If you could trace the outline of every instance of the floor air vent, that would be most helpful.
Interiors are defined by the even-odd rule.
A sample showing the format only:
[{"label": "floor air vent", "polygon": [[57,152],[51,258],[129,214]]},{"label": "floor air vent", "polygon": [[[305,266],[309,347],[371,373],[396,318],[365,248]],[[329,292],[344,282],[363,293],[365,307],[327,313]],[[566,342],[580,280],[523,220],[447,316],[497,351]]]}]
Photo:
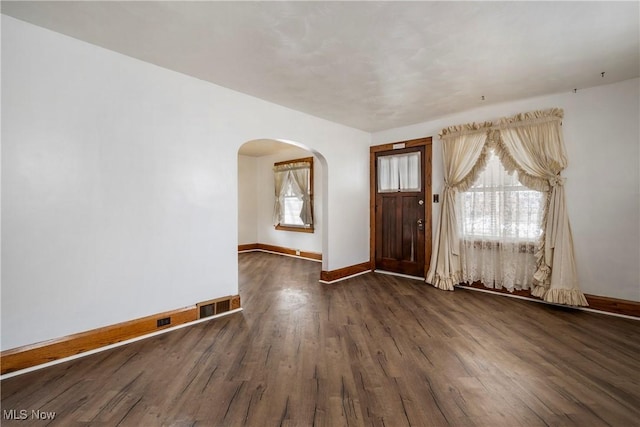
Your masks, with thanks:
[{"label": "floor air vent", "polygon": [[229,311],[233,309],[240,308],[240,296],[231,296],[218,299],[207,301],[197,304],[199,318],[204,318]]},{"label": "floor air vent", "polygon": [[222,300],[224,301],[217,302],[216,305],[216,313],[220,313],[225,312],[230,310],[230,300]]}]

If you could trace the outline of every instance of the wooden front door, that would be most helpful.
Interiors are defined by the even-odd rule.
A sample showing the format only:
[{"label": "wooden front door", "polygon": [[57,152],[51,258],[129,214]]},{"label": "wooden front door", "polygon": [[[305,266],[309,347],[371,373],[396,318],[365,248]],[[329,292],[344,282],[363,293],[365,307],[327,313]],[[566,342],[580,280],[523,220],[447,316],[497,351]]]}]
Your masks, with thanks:
[{"label": "wooden front door", "polygon": [[[425,233],[428,229],[429,235],[428,239],[430,245],[430,219],[426,215],[431,212],[427,208],[430,201],[425,198],[426,193],[425,164],[431,160],[425,157],[425,145],[387,151],[375,152],[375,159],[375,265],[377,269],[421,277],[425,277]],[[395,156],[397,160],[405,161],[404,157],[412,152],[412,175],[419,174],[419,178],[413,177],[414,184],[408,185],[402,185],[397,189],[387,183],[388,179],[390,158],[380,159],[386,156]],[[398,175],[408,175],[400,166]],[[380,180],[380,173],[384,174],[382,184]],[[416,156],[419,160],[419,166],[415,162]],[[380,168],[385,169],[383,173]],[[419,184],[415,185],[416,180]]]}]

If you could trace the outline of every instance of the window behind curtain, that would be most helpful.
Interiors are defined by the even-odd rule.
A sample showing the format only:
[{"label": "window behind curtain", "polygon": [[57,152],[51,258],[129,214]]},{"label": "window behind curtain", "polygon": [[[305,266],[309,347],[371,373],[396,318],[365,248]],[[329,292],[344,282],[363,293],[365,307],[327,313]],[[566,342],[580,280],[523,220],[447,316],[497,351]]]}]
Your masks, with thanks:
[{"label": "window behind curtain", "polygon": [[480,281],[487,287],[505,288],[509,290],[530,288],[536,265],[535,254],[537,243],[542,233],[541,226],[546,193],[529,189],[518,182],[517,173],[508,174],[495,154],[490,152],[486,168],[472,187],[458,195],[461,199],[461,258],[463,281],[470,282]]},{"label": "window behind curtain", "polygon": [[305,226],[300,216],[303,205],[303,200],[293,191],[291,179],[288,176],[286,190],[284,194],[284,199],[283,220],[279,223],[282,225]]},{"label": "window behind curtain", "polygon": [[461,194],[462,200],[463,217],[462,232],[464,237],[474,238],[485,237],[483,238],[507,239],[526,242],[536,242],[542,232],[541,226],[543,210],[544,193],[529,189],[518,182],[517,171],[510,175],[506,171],[495,154],[491,152],[485,169],[471,188]]},{"label": "window behind curtain", "polygon": [[378,192],[415,192],[421,190],[421,184],[420,180],[421,174],[421,152],[410,152],[412,153],[378,156]]},{"label": "window behind curtain", "polygon": [[274,224],[278,230],[313,232],[313,157],[274,163],[274,174],[276,190],[276,203],[274,209]]}]

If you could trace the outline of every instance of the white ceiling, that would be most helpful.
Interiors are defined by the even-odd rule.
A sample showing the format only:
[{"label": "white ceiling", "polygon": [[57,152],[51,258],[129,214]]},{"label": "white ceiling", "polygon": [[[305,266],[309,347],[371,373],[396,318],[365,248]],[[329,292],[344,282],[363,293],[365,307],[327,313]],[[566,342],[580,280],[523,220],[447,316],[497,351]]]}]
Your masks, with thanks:
[{"label": "white ceiling", "polygon": [[426,121],[446,114],[467,110],[481,105],[579,89],[640,76],[639,2],[285,2],[17,2],[1,1],[2,13],[112,50],[310,114],[367,131],[375,131]]}]

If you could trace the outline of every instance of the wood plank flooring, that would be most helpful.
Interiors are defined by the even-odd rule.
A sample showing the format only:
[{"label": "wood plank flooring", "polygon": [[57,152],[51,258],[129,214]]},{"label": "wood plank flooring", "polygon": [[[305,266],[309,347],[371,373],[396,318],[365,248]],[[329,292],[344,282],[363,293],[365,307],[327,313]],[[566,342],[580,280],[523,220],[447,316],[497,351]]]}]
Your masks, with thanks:
[{"label": "wood plank flooring", "polygon": [[[265,253],[239,254],[240,288],[244,311],[115,349],[2,381],[2,425],[191,426],[640,426],[640,322],[466,290],[443,292],[415,280],[370,273],[331,285],[319,284],[320,263]],[[31,419],[31,410],[57,413],[53,421]],[[6,420],[7,410],[29,411],[25,421]]]}]

